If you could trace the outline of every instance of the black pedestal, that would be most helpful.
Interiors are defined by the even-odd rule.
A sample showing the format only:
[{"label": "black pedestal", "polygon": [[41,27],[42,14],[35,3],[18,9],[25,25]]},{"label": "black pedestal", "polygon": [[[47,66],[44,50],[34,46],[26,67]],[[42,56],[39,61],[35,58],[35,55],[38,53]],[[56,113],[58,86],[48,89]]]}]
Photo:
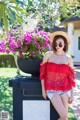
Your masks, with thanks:
[{"label": "black pedestal", "polygon": [[[23,120],[23,113],[22,115],[23,111],[22,104],[23,100],[44,100],[44,97],[43,99],[41,92],[42,94],[41,89],[41,83],[39,79],[34,79],[30,77],[27,77],[24,76],[20,77],[16,77],[9,80],[9,86],[12,87],[13,87],[13,120]],[[51,103],[50,104],[50,120],[58,120],[59,116]]]}]

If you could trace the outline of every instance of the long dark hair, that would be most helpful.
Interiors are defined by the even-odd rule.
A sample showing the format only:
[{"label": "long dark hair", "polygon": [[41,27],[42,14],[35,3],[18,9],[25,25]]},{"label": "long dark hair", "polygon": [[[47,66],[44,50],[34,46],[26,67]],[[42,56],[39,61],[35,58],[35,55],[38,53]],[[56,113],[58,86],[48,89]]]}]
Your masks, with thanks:
[{"label": "long dark hair", "polygon": [[62,38],[64,42],[64,46],[63,51],[66,52],[68,51],[68,44],[67,40],[64,36],[60,35],[58,35],[54,37],[52,44],[52,51],[53,49],[55,53],[57,51],[55,45],[56,47],[56,43],[57,39],[61,38],[61,40]]}]

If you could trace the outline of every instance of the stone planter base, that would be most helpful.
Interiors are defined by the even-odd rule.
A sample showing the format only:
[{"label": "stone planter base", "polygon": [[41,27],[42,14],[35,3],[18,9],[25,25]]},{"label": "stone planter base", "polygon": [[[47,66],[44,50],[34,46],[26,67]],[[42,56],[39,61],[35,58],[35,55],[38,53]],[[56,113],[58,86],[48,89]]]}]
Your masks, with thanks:
[{"label": "stone planter base", "polygon": [[42,61],[42,59],[26,59],[18,58],[17,61],[19,67],[21,71],[26,72],[24,73],[32,74],[32,77],[39,77],[40,71],[40,64]]}]

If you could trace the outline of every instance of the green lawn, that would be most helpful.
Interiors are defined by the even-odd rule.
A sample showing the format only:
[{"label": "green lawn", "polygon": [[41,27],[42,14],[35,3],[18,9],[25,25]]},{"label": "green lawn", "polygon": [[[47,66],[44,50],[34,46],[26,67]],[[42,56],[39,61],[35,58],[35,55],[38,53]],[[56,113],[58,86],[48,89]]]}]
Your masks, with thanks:
[{"label": "green lawn", "polygon": [[16,69],[14,68],[0,68],[0,112],[2,110],[9,111],[10,115],[10,120],[14,120],[12,118],[12,101],[13,103],[12,98],[12,88],[9,87],[9,82],[8,82],[10,78],[16,76],[17,74],[16,73]]},{"label": "green lawn", "polygon": [[[16,70],[17,72],[16,68],[0,68],[0,111],[3,110],[9,111],[10,115],[10,120],[14,120],[12,118],[12,112],[13,114],[12,109],[13,105],[12,107],[13,104],[12,95],[12,89],[13,88],[9,87],[9,80],[12,76],[13,77],[17,76]],[[75,120],[74,114],[73,113],[72,108],[69,108],[69,120]],[[25,75],[25,74],[21,72],[21,75]]]}]

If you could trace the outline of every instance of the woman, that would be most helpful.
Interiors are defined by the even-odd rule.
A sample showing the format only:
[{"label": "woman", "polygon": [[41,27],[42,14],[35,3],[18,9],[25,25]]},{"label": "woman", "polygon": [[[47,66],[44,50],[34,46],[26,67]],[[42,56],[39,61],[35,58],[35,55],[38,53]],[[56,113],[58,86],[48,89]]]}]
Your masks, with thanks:
[{"label": "woman", "polygon": [[53,105],[58,113],[60,117],[58,120],[68,120],[68,105],[73,102],[73,98],[74,94],[73,87],[75,87],[75,79],[74,75],[73,66],[72,58],[66,54],[67,50],[68,50],[68,46],[70,43],[70,39],[68,35],[65,32],[61,31],[56,31],[50,35],[50,38],[52,42],[52,51],[48,51],[45,55],[41,64],[40,71],[40,77],[42,88],[42,95],[46,100],[47,96],[51,101]]}]

